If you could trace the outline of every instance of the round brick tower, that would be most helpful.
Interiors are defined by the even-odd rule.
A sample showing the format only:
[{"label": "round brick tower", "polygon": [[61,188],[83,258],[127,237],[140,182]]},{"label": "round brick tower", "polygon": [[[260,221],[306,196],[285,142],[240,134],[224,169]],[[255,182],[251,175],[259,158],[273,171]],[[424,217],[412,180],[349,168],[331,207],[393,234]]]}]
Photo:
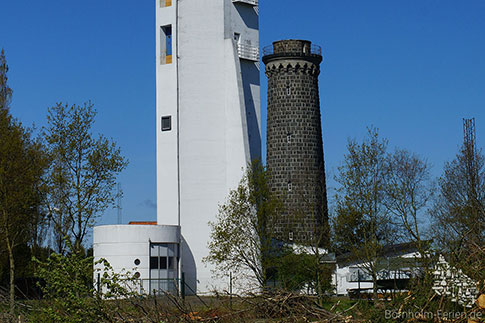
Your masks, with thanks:
[{"label": "round brick tower", "polygon": [[281,40],[264,49],[263,61],[266,65],[266,74],[268,78],[267,152],[267,168],[269,172],[271,189],[283,202],[284,210],[277,220],[275,227],[276,239],[309,245],[325,246],[328,241],[328,216],[325,177],[320,109],[318,81],[322,59],[321,48],[303,40]]}]

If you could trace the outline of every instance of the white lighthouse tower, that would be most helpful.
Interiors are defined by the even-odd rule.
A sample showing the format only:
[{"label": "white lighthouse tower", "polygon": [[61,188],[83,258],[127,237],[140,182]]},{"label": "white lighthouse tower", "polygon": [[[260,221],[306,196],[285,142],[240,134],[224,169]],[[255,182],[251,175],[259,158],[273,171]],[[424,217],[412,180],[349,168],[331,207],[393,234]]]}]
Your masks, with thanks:
[{"label": "white lighthouse tower", "polygon": [[[218,210],[218,204],[224,201],[230,189],[236,187],[248,162],[255,158],[259,158],[261,149],[260,113],[259,48],[258,10],[257,0],[236,1],[232,0],[157,0],[157,149],[157,216],[158,224],[180,225],[182,233],[194,257],[199,291],[206,291],[214,285],[209,267],[201,262],[202,258],[208,255],[207,245],[210,232],[208,222],[214,220]],[[188,277],[193,276],[190,269],[182,261],[182,269]],[[182,255],[189,251],[182,249]]]},{"label": "white lighthouse tower", "polygon": [[[212,278],[211,266],[201,261],[208,253],[208,244],[210,237],[209,221],[215,221],[219,204],[224,202],[230,190],[237,186],[247,165],[252,159],[260,158],[261,150],[260,115],[259,32],[258,0],[156,0],[156,75],[157,101],[156,122],[157,144],[157,223],[126,226],[101,226],[94,229],[94,243],[95,259],[104,258],[114,261],[119,269],[133,267],[134,252],[129,250],[131,243],[122,242],[125,230],[137,230],[135,241],[139,241],[138,258],[140,279],[148,279],[151,288],[169,285],[156,282],[158,277],[165,279],[180,279],[183,275],[188,288],[187,293],[195,292],[199,294],[225,288],[229,283]],[[109,247],[119,243],[124,243],[124,251],[117,250],[112,256]],[[172,232],[165,239],[163,232]]]}]

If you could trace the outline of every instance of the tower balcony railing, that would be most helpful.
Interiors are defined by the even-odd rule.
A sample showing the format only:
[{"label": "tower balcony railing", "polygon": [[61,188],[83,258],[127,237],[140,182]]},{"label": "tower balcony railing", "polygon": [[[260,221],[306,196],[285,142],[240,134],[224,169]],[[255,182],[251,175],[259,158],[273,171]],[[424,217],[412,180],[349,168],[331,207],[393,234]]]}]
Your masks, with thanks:
[{"label": "tower balcony railing", "polygon": [[[306,50],[304,46],[302,49],[303,54],[312,55],[322,55],[322,49],[320,46],[312,44],[313,45],[309,46],[309,50]],[[270,45],[263,48],[263,56],[274,55],[275,53],[274,46]],[[296,53],[292,50],[290,50],[286,51],[279,52],[276,54],[287,54],[291,56],[292,55],[301,55],[301,51],[300,53]]]},{"label": "tower balcony railing", "polygon": [[249,4],[254,6],[258,6],[258,1],[260,0],[232,0],[233,3],[244,3]]},{"label": "tower balcony railing", "polygon": [[259,48],[254,46],[243,44],[238,44],[238,56],[242,59],[259,62]]}]

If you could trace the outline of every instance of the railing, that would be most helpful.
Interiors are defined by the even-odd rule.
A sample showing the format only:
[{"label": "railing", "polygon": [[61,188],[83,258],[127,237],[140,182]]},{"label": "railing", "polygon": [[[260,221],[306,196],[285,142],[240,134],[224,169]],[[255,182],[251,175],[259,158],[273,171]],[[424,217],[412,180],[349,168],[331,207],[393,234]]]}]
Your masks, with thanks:
[{"label": "railing", "polygon": [[238,44],[238,56],[242,59],[243,59],[254,61],[259,61],[259,49],[260,48],[249,45],[242,44]]},{"label": "railing", "polygon": [[[302,53],[296,53],[293,51],[288,51],[288,53],[283,52],[279,52],[276,54],[302,55],[300,54],[311,55],[322,55],[322,49],[320,46],[312,44],[309,52],[305,52],[305,48],[302,48]],[[265,56],[269,55],[273,55],[275,54],[273,45],[270,45],[263,48],[263,55]]]},{"label": "railing", "polygon": [[176,295],[180,292],[179,289],[179,283],[180,279],[171,279],[154,278],[150,279],[139,279],[140,285],[139,284],[140,290],[139,289],[140,294],[158,295],[162,295],[168,293]]},{"label": "railing", "polygon": [[232,0],[233,3],[239,3],[237,2],[249,4],[251,5],[258,6],[258,0]]}]

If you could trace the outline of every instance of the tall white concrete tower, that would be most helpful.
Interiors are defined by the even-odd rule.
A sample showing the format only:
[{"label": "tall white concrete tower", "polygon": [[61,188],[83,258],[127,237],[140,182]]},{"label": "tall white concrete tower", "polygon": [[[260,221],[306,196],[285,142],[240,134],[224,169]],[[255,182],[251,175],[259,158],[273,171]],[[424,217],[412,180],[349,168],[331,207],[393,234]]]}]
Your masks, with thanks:
[{"label": "tall white concrete tower", "polygon": [[209,221],[215,220],[219,204],[224,202],[230,189],[235,188],[242,176],[247,163],[256,158],[260,158],[261,149],[260,116],[259,33],[258,0],[156,0],[156,24],[157,114],[157,221],[159,225],[180,225],[183,238],[181,252],[182,256],[181,269],[190,285],[197,287],[197,293],[203,293],[218,288],[226,288],[227,282],[212,279],[211,268],[202,262],[202,258],[208,255],[207,245],[210,237]]}]

